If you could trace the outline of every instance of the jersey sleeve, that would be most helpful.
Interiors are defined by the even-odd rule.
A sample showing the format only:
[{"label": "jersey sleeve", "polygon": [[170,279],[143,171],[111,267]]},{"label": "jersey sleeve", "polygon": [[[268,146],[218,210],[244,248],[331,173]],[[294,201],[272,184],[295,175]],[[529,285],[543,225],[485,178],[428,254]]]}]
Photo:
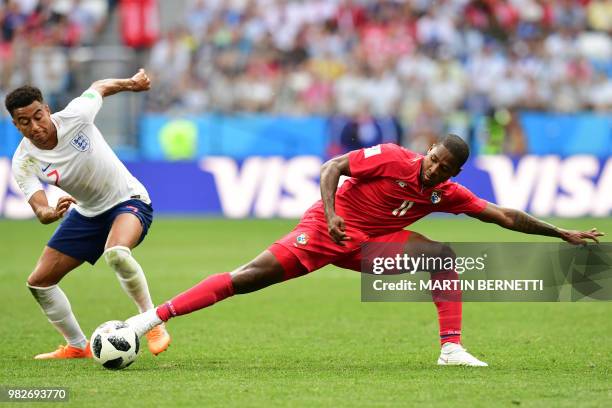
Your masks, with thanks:
[{"label": "jersey sleeve", "polygon": [[27,202],[29,201],[33,194],[40,190],[44,190],[42,184],[38,178],[35,168],[36,164],[33,160],[28,158],[19,148],[13,157],[12,164],[12,168],[13,176],[19,187],[25,196]]},{"label": "jersey sleeve", "polygon": [[390,144],[382,144],[367,148],[351,151],[349,154],[349,165],[351,176],[355,178],[372,178],[388,176],[393,176],[397,177],[409,157],[406,156],[406,151],[397,145],[389,143]]},{"label": "jersey sleeve", "polygon": [[465,187],[457,183],[457,188],[447,197],[445,197],[443,204],[437,211],[457,214],[476,214],[481,212],[487,207],[487,201],[478,197]]},{"label": "jersey sleeve", "polygon": [[77,120],[86,123],[93,123],[94,119],[101,108],[102,107],[103,99],[99,92],[91,88],[87,90],[80,96],[74,99],[68,104],[64,110],[58,113],[59,117],[64,121],[69,120]]}]

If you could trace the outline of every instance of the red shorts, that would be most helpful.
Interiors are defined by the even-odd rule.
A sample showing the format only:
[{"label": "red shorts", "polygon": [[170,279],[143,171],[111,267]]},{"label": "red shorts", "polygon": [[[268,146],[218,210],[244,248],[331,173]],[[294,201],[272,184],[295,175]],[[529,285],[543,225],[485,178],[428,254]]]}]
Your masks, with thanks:
[{"label": "red shorts", "polygon": [[411,233],[407,230],[401,230],[389,234],[371,238],[359,231],[347,228],[345,232],[352,239],[344,242],[344,246],[340,245],[333,241],[327,230],[327,225],[320,224],[306,223],[302,222],[291,232],[272,244],[268,249],[274,255],[285,270],[285,278],[290,279],[316,270],[330,264],[343,268],[362,272],[364,257],[363,249],[365,244],[378,243],[383,245],[368,246],[367,258],[369,259],[373,256],[394,256],[398,251],[398,246],[406,243]]}]

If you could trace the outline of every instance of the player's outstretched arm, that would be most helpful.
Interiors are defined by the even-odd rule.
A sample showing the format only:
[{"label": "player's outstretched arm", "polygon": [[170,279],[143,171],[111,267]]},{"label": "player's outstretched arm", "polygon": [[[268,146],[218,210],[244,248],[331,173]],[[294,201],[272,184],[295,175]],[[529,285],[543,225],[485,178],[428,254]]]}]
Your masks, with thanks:
[{"label": "player's outstretched arm", "polygon": [[42,189],[33,194],[29,201],[29,203],[39,221],[43,224],[48,224],[54,222],[59,219],[62,218],[69,208],[71,204],[76,204],[76,200],[72,197],[68,196],[64,196],[59,199],[55,208],[50,206],[49,206],[46,194]]},{"label": "player's outstretched arm", "polygon": [[149,76],[142,67],[135,75],[130,78],[122,79],[107,79],[99,80],[93,83],[90,88],[99,92],[102,97],[110,96],[120,92],[127,91],[138,92],[150,90],[151,82]]},{"label": "player's outstretched arm", "polygon": [[322,201],[324,206],[325,215],[328,226],[328,231],[333,240],[340,245],[344,245],[342,241],[351,240],[345,233],[344,219],[336,214],[335,209],[335,196],[339,181],[341,176],[350,176],[349,158],[347,154],[334,158],[324,163],[321,169],[320,180],[320,185]]},{"label": "player's outstretched arm", "polygon": [[594,228],[589,231],[584,231],[568,230],[562,229],[538,219],[522,211],[513,209],[500,207],[492,203],[488,203],[486,208],[482,212],[475,214],[468,214],[471,216],[485,222],[494,223],[508,229],[524,233],[531,234],[555,237],[561,238],[569,243],[576,245],[582,245],[586,244],[588,239],[599,242],[598,237],[606,235]]}]

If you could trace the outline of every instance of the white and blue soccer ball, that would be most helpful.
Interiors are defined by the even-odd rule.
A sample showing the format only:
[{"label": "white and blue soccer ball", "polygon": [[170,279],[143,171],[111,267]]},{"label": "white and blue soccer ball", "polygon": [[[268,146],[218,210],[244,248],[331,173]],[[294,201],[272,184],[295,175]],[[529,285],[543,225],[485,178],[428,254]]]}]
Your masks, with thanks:
[{"label": "white and blue soccer ball", "polygon": [[103,323],[95,330],[91,337],[90,343],[93,359],[107,369],[118,370],[125,368],[132,364],[136,359],[139,351],[140,345],[139,339],[134,330],[126,323],[122,321],[115,320]]}]

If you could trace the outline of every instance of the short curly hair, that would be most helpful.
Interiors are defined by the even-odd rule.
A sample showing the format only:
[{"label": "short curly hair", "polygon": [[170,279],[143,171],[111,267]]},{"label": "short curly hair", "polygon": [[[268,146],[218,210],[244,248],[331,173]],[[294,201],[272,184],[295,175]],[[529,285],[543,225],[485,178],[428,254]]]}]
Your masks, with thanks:
[{"label": "short curly hair", "polygon": [[440,142],[441,146],[442,145],[450,152],[457,162],[458,166],[461,167],[468,160],[470,153],[469,145],[460,137],[454,134],[449,134],[442,138]]},{"label": "short curly hair", "polygon": [[29,105],[35,101],[43,103],[43,98],[42,93],[39,88],[27,85],[24,85],[14,90],[7,95],[5,99],[5,106],[10,115],[12,116],[15,109],[21,108]]}]

